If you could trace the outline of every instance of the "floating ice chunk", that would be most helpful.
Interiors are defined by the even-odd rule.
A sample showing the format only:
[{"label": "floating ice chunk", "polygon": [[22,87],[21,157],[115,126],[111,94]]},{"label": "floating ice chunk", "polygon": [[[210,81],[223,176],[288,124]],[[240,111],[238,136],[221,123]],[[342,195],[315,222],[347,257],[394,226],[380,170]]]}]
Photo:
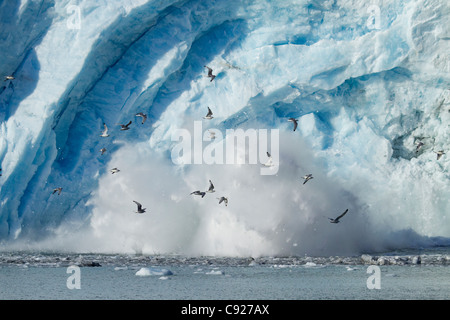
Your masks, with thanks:
[{"label": "floating ice chunk", "polygon": [[138,276],[164,276],[173,275],[173,274],[170,270],[162,268],[163,269],[155,268],[148,268],[144,267],[137,271],[135,275]]},{"label": "floating ice chunk", "polygon": [[212,270],[210,271],[205,273],[205,274],[212,275],[224,275],[225,273],[223,271],[219,270]]},{"label": "floating ice chunk", "polygon": [[312,262],[306,262],[304,266],[307,267],[315,267],[318,265],[316,263]]},{"label": "floating ice chunk", "polygon": [[129,268],[126,266],[122,267],[115,267],[114,270],[117,271],[122,270],[126,270]]}]

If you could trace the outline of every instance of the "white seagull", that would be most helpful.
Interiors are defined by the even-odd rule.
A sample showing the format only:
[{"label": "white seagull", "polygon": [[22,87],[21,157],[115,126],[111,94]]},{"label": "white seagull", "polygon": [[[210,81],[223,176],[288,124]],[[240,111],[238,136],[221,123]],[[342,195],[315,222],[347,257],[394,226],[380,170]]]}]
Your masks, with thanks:
[{"label": "white seagull", "polygon": [[332,219],[334,218],[328,218],[330,221],[330,223],[337,223],[341,222],[338,220],[343,217],[348,211],[348,209],[346,209],[341,215],[336,218]]},{"label": "white seagull", "polygon": [[434,151],[437,155],[437,160],[439,160],[442,156],[443,155],[446,153],[442,150],[440,151],[436,151],[438,152]]},{"label": "white seagull", "polygon": [[212,140],[216,138],[215,135],[216,133],[214,131],[208,130],[210,135],[210,139]]},{"label": "white seagull", "polygon": [[190,194],[193,195],[191,194],[197,195],[201,195],[202,199],[204,197],[206,193],[204,192],[199,191],[195,191]]},{"label": "white seagull", "polygon": [[298,125],[298,120],[297,120],[294,118],[289,118],[288,120],[289,122],[293,122],[294,124],[293,132],[294,131],[295,131]]},{"label": "white seagull", "polygon": [[126,125],[122,124],[117,124],[121,126],[121,129],[119,130],[123,131],[131,129],[129,127],[132,122],[131,119]]},{"label": "white seagull", "polygon": [[114,174],[119,172],[121,171],[117,168],[114,168],[110,170],[112,174]]},{"label": "white seagull", "polygon": [[104,123],[103,122],[104,130],[103,129],[102,134],[99,136],[103,137],[107,137],[109,136],[108,132],[108,128],[106,124]]},{"label": "white seagull", "polygon": [[208,77],[212,78],[211,79],[210,82],[212,82],[216,76],[217,75],[214,75],[212,74],[213,70],[209,67],[207,66],[203,66],[208,69]]},{"label": "white seagull", "polygon": [[15,79],[15,77],[11,75],[7,75],[9,76],[5,76],[4,81],[13,80]]},{"label": "white seagull", "polygon": [[208,112],[206,116],[202,118],[207,119],[211,119],[213,118],[212,114],[213,114],[210,108],[208,106]]},{"label": "white seagull", "polygon": [[145,120],[146,122],[147,116],[147,115],[141,112],[138,113],[134,116],[142,117],[142,124],[144,124]]},{"label": "white seagull", "polygon": [[211,180],[209,180],[210,184],[209,188],[206,192],[210,193],[214,193],[215,192],[214,187],[214,186]]},{"label": "white seagull", "polygon": [[267,155],[269,159],[268,160],[264,165],[264,166],[269,167],[273,166],[273,159],[270,153],[268,152],[266,152]]},{"label": "white seagull", "polygon": [[60,195],[62,191],[63,188],[61,187],[56,188],[54,189],[52,194],[55,194],[57,191],[59,196]]},{"label": "white seagull", "polygon": [[216,198],[219,200],[219,204],[221,204],[223,201],[225,204],[226,207],[228,203],[228,198],[227,198],[223,196],[219,198]]},{"label": "white seagull", "polygon": [[308,174],[302,177],[302,179],[306,180],[302,183],[304,184],[310,180],[314,178],[313,177],[312,174]]},{"label": "white seagull", "polygon": [[101,156],[102,155],[108,150],[106,148],[102,148],[98,151],[101,152]]},{"label": "white seagull", "polygon": [[144,213],[146,210],[146,208],[142,208],[142,205],[138,202],[134,200],[132,201],[137,205],[137,209],[136,213]]},{"label": "white seagull", "polygon": [[416,148],[416,153],[419,152],[419,151],[424,144],[422,141],[419,141]]}]

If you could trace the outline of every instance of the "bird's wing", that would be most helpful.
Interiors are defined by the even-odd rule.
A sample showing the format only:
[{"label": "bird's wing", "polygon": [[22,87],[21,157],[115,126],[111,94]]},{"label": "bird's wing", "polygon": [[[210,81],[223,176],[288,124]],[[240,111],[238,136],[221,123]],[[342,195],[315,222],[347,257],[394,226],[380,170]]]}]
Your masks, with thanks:
[{"label": "bird's wing", "polygon": [[212,112],[210,108],[208,106],[208,111],[207,116],[211,116],[212,114]]},{"label": "bird's wing", "polygon": [[294,121],[294,127],[293,131],[295,131],[298,125],[297,121]]},{"label": "bird's wing", "polygon": [[270,158],[271,158],[271,154],[268,152],[266,152],[267,156]]},{"label": "bird's wing", "polygon": [[346,209],[342,214],[335,219],[336,220],[338,220],[344,216],[348,211],[348,209]]},{"label": "bird's wing", "polygon": [[128,127],[132,122],[131,120],[124,126]]},{"label": "bird's wing", "polygon": [[137,206],[139,211],[142,207],[142,205],[138,202],[133,200],[133,201]]}]

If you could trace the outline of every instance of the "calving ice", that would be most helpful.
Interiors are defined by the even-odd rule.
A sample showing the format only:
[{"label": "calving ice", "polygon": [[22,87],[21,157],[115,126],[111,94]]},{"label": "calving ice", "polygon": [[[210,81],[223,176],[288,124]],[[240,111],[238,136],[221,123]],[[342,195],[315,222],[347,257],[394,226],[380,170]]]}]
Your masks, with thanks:
[{"label": "calving ice", "polygon": [[[171,138],[172,142],[177,142],[171,151],[172,162],[177,165],[204,164],[210,165],[215,164],[225,165],[261,164],[260,175],[274,175],[278,172],[279,166],[279,130],[277,129],[226,129],[225,136],[219,129],[210,129],[207,131],[203,131],[203,125],[201,121],[194,121],[192,132],[187,129],[177,129],[173,131]],[[204,142],[210,142],[206,146]]]},{"label": "calving ice", "polygon": [[[170,252],[197,255],[327,255],[350,254],[410,245],[431,241],[429,237],[450,237],[449,202],[450,134],[450,71],[448,15],[450,2],[437,0],[341,1],[285,0],[212,1],[204,0],[174,1],[139,0],[89,1],[46,0],[42,1],[1,1],[0,24],[0,168],[0,241],[4,246],[34,243],[41,248],[79,251]],[[188,194],[206,185],[209,179],[217,183],[217,195],[206,194],[203,201]],[[348,214],[331,226],[323,216],[335,211],[337,217],[348,207]],[[145,205],[147,214],[134,216],[139,222],[122,213],[139,211],[133,199]]]}]

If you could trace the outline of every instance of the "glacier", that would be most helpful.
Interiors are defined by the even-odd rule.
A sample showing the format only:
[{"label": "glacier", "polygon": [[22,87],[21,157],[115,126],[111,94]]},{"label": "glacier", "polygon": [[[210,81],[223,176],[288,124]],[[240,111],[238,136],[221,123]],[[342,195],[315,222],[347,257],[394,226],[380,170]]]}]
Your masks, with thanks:
[{"label": "glacier", "polygon": [[[0,0],[0,76],[14,75],[15,79],[0,82],[0,250],[25,249],[90,252],[161,253],[238,256],[355,254],[401,248],[448,245],[450,237],[450,167],[450,5],[444,1],[414,1],[294,0],[279,1],[259,0],[119,0],[101,1],[79,0]],[[209,105],[214,111],[214,119],[202,122],[204,131],[214,128],[225,135],[226,129],[258,129],[279,130],[279,171],[273,175],[260,175],[260,164],[175,164],[170,154],[176,143],[172,138],[177,129],[193,130],[195,121],[201,121]],[[216,193],[201,198],[190,195],[192,191],[208,187],[208,180],[214,181]],[[330,224],[327,217],[335,217],[348,208],[349,212],[338,225]],[[141,202],[148,212],[136,215],[133,200]],[[229,196],[229,206],[219,206],[216,197]],[[312,172],[315,178],[303,186],[301,176]],[[118,124],[133,120],[129,131],[120,131]],[[210,82],[205,65],[212,67],[217,77]],[[108,125],[110,137],[100,137],[104,122]],[[293,132],[289,118],[298,118],[298,129]],[[136,115],[139,111],[149,115],[145,124]],[[63,187],[61,195],[51,193],[55,187]],[[122,170],[115,175],[108,171],[116,166]],[[447,152],[438,160],[435,151]],[[103,156],[98,150],[104,147],[108,150]],[[416,152],[419,140],[425,144]]]}]

